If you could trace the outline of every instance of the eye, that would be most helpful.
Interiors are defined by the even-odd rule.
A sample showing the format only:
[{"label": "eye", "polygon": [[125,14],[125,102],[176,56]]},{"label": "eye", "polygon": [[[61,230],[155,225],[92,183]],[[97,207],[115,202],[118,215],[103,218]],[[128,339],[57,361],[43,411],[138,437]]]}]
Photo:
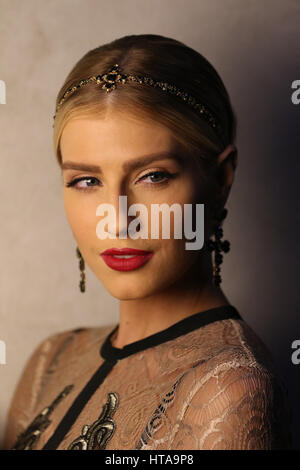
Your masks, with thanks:
[{"label": "eye", "polygon": [[163,170],[159,170],[161,171],[152,171],[148,173],[141,177],[138,181],[144,181],[148,178],[151,178],[151,182],[154,184],[159,185],[157,184],[167,183],[168,181],[176,175],[169,173],[170,172]]},{"label": "eye", "polygon": [[[82,177],[73,179],[65,184],[66,187],[73,187],[79,191],[89,191],[87,192],[93,191],[93,187],[98,186],[100,182],[97,178],[93,177],[84,176]],[[167,184],[170,179],[175,177],[177,174],[172,174],[165,170],[161,171],[152,171],[142,176],[138,181],[144,181],[148,178],[150,178],[151,185]],[[81,182],[87,182],[87,186],[78,185]]]},{"label": "eye", "polygon": [[87,187],[85,186],[82,187],[78,186],[78,183],[82,181],[95,181],[99,183],[99,181],[97,178],[93,177],[79,177],[81,178],[76,178],[66,183],[65,187],[74,187],[78,190],[81,191],[91,191],[92,189],[95,185],[88,185]]}]

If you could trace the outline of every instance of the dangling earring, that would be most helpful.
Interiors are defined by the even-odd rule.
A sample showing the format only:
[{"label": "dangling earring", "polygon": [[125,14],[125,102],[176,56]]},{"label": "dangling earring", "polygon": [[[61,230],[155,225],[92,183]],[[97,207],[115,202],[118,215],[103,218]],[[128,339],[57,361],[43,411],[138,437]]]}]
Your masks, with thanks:
[{"label": "dangling earring", "polygon": [[81,292],[85,292],[85,263],[80,251],[79,250],[77,246],[76,248],[76,252],[77,256],[79,259],[79,266],[81,277],[80,281],[79,286]]},{"label": "dangling earring", "polygon": [[228,211],[224,208],[221,215],[219,223],[214,233],[215,240],[211,239],[208,240],[208,248],[210,252],[215,251],[213,262],[213,276],[214,284],[218,287],[221,283],[220,266],[223,261],[223,256],[221,253],[222,250],[225,254],[230,251],[230,242],[227,240],[220,240],[223,236],[223,230],[221,224],[227,215]]}]

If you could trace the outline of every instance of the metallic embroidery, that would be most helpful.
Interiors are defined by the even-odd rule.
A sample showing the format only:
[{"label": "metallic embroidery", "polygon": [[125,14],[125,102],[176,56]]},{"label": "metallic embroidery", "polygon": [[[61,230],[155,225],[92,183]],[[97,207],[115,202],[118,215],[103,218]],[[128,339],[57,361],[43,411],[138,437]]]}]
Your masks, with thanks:
[{"label": "metallic embroidery", "polygon": [[162,424],[162,419],[163,415],[168,407],[173,403],[175,396],[175,392],[177,387],[187,372],[185,372],[173,385],[170,391],[166,393],[162,400],[158,406],[155,410],[150,420],[147,424],[135,449],[136,450],[140,450],[144,447],[147,448],[147,445],[154,434],[156,430],[160,428]]},{"label": "metallic embroidery", "polygon": [[112,437],[115,431],[115,424],[112,418],[115,412],[119,402],[118,395],[111,391],[107,396],[107,400],[98,419],[91,425],[84,425],[82,429],[80,437],[76,438],[68,447],[67,450],[95,450],[94,447],[96,443],[97,450],[102,450],[106,448],[107,443]]},{"label": "metallic embroidery", "polygon": [[15,444],[11,450],[32,450],[37,443],[41,435],[45,430],[51,423],[49,417],[55,408],[64,397],[72,390],[74,385],[68,385],[55,399],[50,406],[44,408],[34,419],[28,427],[19,435]]}]

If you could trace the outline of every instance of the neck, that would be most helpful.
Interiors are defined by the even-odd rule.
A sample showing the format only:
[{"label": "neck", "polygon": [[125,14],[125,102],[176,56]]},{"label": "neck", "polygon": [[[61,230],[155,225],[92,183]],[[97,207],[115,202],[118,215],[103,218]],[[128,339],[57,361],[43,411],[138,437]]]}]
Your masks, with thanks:
[{"label": "neck", "polygon": [[111,339],[111,341],[114,347],[121,348],[128,344],[142,339],[156,333],[193,314],[213,308],[228,304],[229,302],[220,288],[214,285],[211,276],[211,264],[207,272],[210,274],[205,281],[202,271],[202,277],[195,273],[195,268],[189,272],[189,274],[168,289],[145,298],[120,301],[120,316],[119,327]]}]

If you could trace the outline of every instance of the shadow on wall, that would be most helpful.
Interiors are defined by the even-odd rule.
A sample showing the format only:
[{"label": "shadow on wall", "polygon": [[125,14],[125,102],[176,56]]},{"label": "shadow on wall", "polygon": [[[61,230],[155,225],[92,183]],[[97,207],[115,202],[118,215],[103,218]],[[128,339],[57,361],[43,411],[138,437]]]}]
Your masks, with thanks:
[{"label": "shadow on wall", "polygon": [[[244,149],[247,149],[247,155],[241,155],[245,187],[240,190],[243,194],[243,199],[252,213],[249,220],[257,220],[255,249],[261,250],[262,258],[253,257],[253,248],[247,258],[247,267],[252,273],[255,288],[255,295],[253,301],[257,306],[256,321],[264,329],[267,342],[286,381],[293,413],[293,427],[294,449],[300,449],[300,365],[293,364],[292,359],[293,350],[292,345],[293,341],[300,340],[299,297],[299,283],[298,264],[294,261],[299,258],[299,220],[298,213],[300,161],[299,155],[300,143],[299,123],[300,119],[300,104],[292,103],[292,83],[300,77],[293,56],[281,55],[274,43],[272,51],[261,51],[259,60],[256,50],[251,51],[247,50],[246,71],[239,67],[239,75],[231,86],[233,90],[237,89],[239,102],[238,119],[244,120],[241,131]],[[247,72],[251,63],[251,88],[248,93],[241,93],[242,83],[249,88],[249,78],[240,75]],[[247,227],[241,236],[247,239],[245,245],[253,243],[251,229]],[[245,207],[239,206],[239,213],[245,212]],[[262,283],[253,273],[259,273]],[[262,325],[265,317],[267,325]],[[266,59],[263,64],[262,57]]]}]

